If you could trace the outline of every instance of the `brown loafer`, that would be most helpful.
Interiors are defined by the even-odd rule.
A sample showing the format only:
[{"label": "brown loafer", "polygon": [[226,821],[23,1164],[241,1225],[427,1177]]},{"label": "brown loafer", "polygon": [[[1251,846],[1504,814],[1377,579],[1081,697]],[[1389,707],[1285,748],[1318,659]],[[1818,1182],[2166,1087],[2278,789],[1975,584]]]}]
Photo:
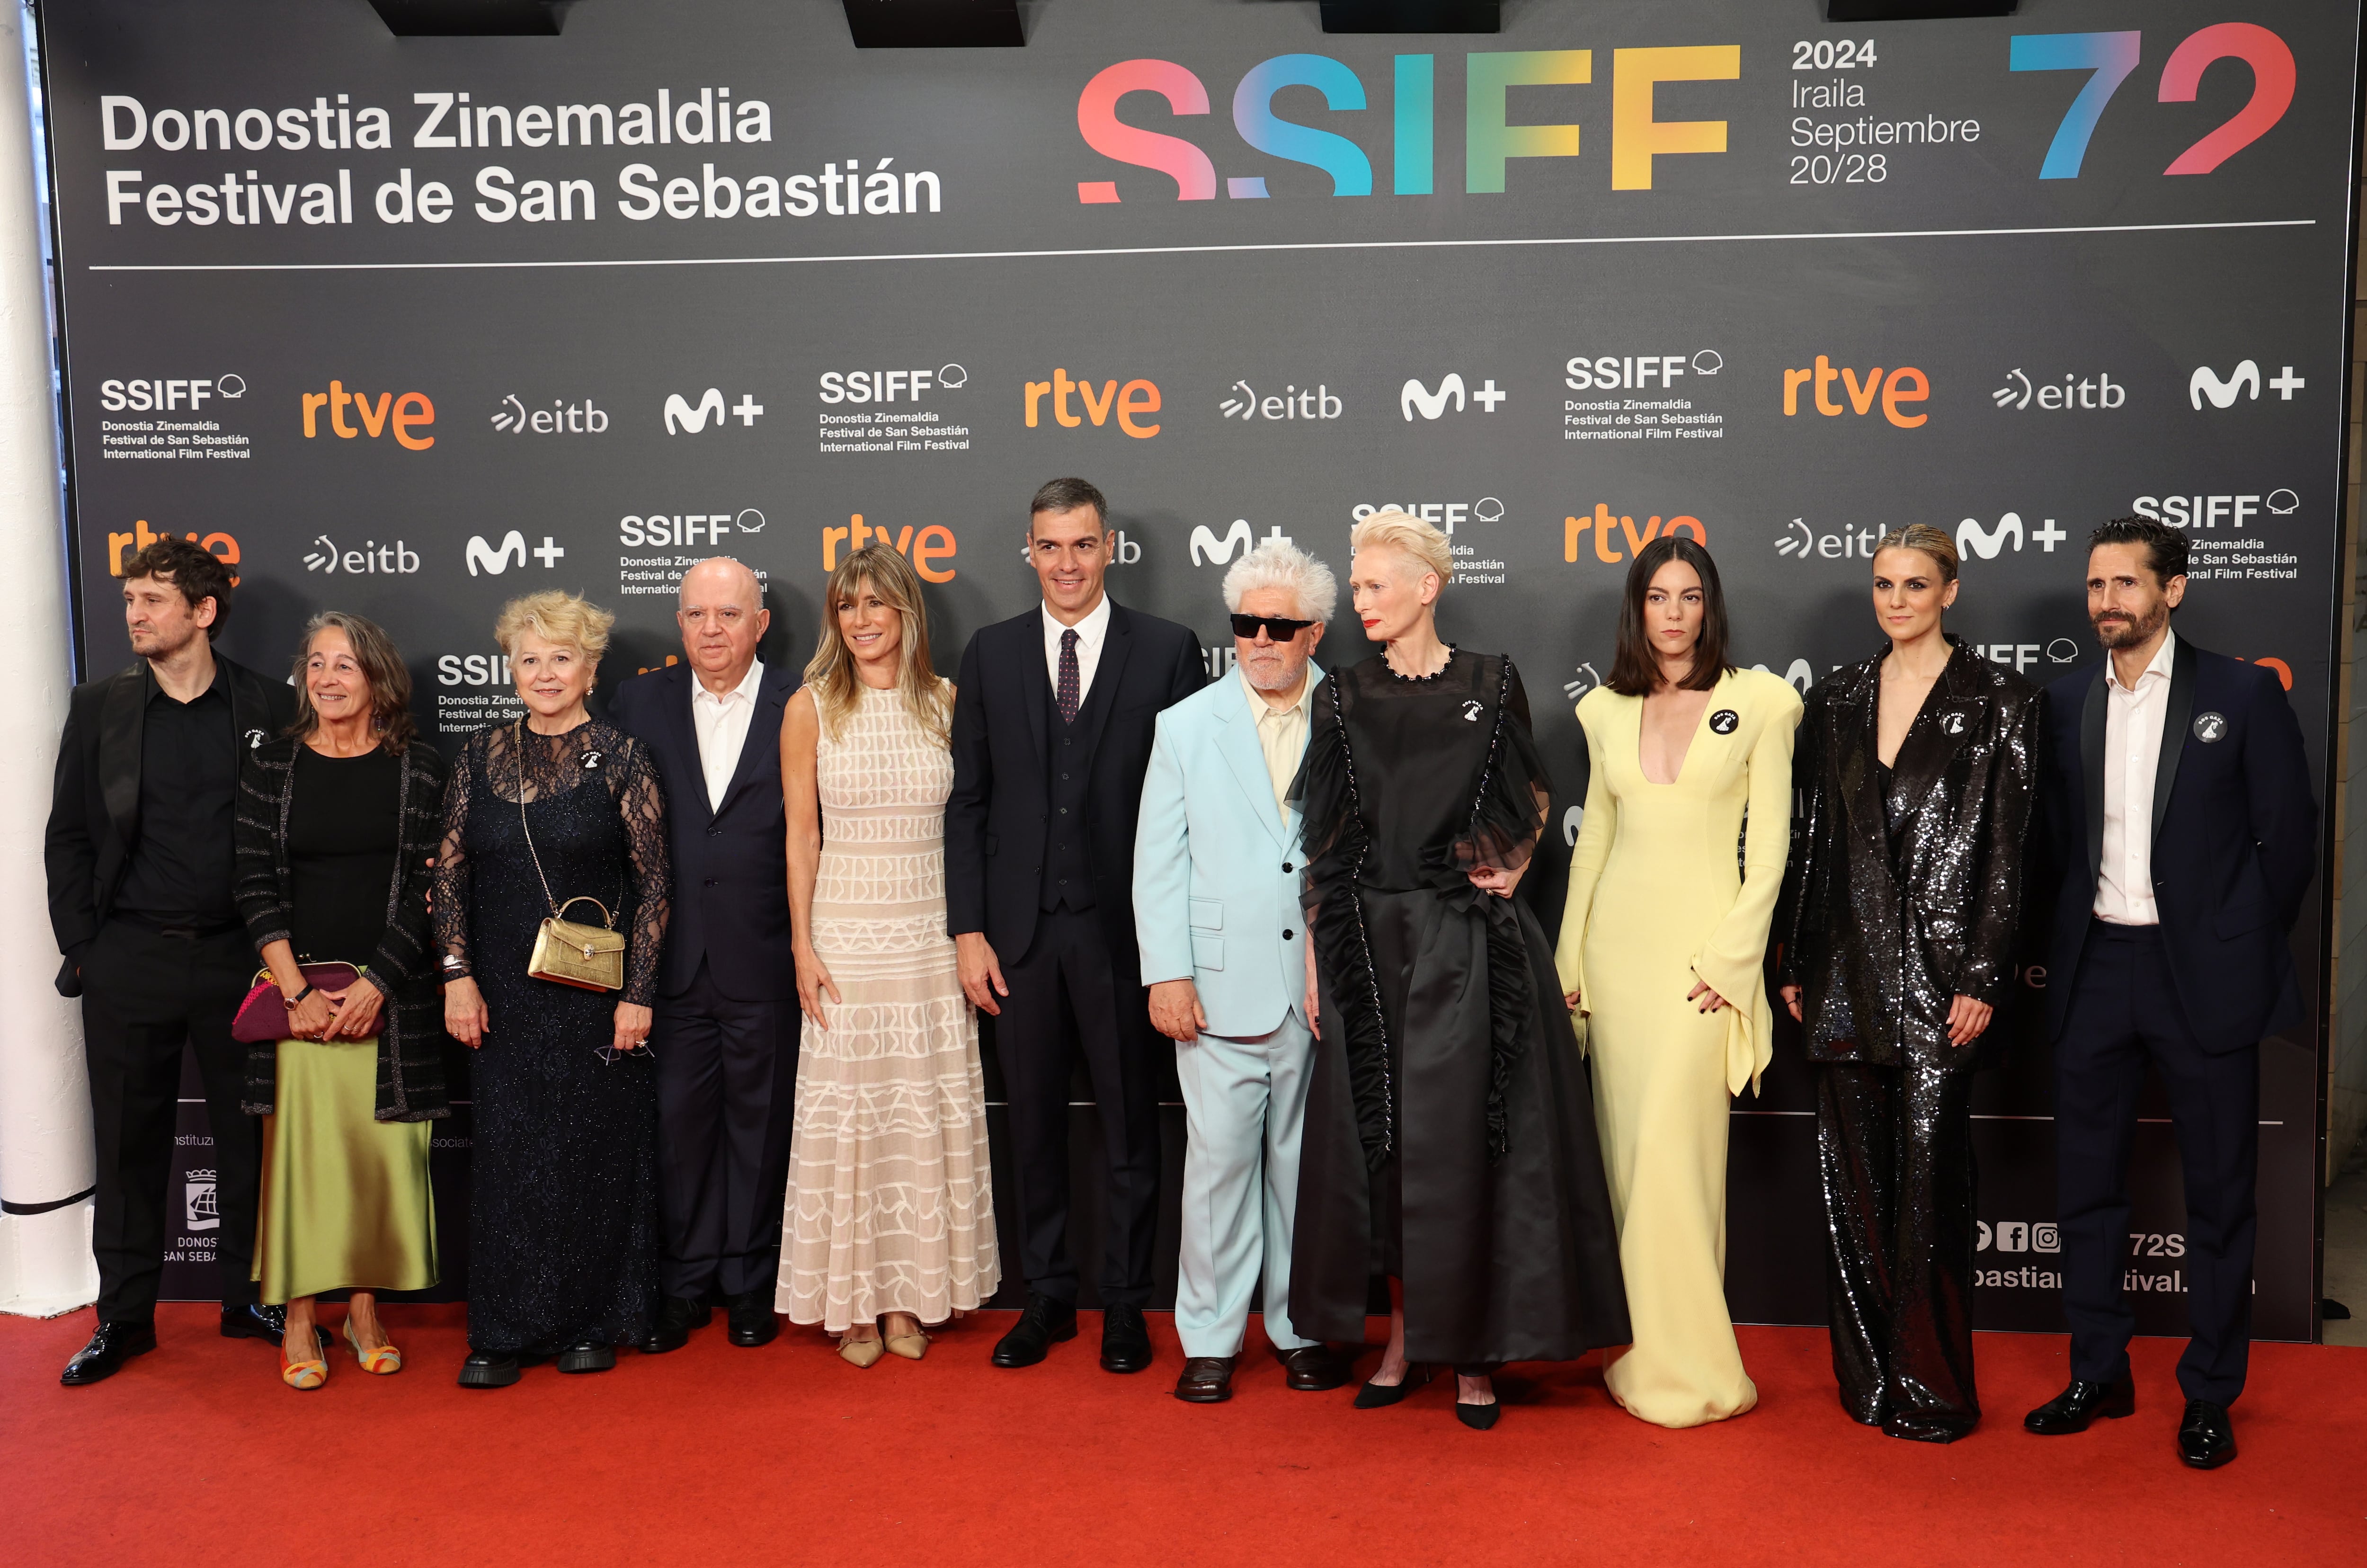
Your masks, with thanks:
[{"label": "brown loafer", "polygon": [[1327,1392],[1342,1386],[1348,1378],[1348,1367],[1326,1346],[1319,1343],[1287,1351],[1276,1350],[1275,1355],[1286,1369],[1286,1384],[1292,1390],[1305,1392]]},{"label": "brown loafer", "polygon": [[1211,1403],[1226,1402],[1232,1397],[1230,1382],[1236,1361],[1233,1357],[1199,1357],[1187,1358],[1174,1390],[1175,1398],[1189,1403]]}]

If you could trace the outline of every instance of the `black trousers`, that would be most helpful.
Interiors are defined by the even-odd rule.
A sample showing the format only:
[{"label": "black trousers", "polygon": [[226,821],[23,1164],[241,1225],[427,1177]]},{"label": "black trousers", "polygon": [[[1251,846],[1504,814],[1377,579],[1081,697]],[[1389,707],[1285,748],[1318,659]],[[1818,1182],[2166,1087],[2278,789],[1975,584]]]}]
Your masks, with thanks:
[{"label": "black trousers", "polygon": [[1903,1438],[1947,1443],[1972,1431],[1979,1417],[1970,1324],[1975,1244],[1976,1165],[1970,1141],[1970,1074],[1929,1067],[1828,1063],[1818,1068],[1818,1155],[1828,1236],[1829,1324],[1834,1368],[1843,1406],[1853,1419]]},{"label": "black trousers", "polygon": [[213,1166],[218,1220],[216,1259],[221,1304],[229,1311],[255,1303],[258,1290],[250,1278],[258,1204],[260,1128],[241,1108],[246,1048],[231,1038],[231,1024],[259,964],[243,929],[200,938],[169,937],[119,919],[106,923],[85,953],[82,970],[85,1054],[93,1108],[96,1172],[93,1250],[101,1278],[96,1313],[101,1323],[146,1324],[153,1319],[168,1230],[167,1194],[176,1135],[185,1041],[195,1053],[211,1123],[210,1158],[192,1158],[193,1166]]},{"label": "black trousers", "polygon": [[720,994],[704,960],[684,994],[657,1000],[651,1037],[659,1101],[659,1185],[662,1235],[661,1287],[667,1295],[697,1300],[718,1290],[728,1296],[761,1290],[769,1301],[777,1274],[800,1017],[796,1000],[738,1001]]},{"label": "black trousers", "polygon": [[1034,942],[1019,960],[1002,964],[1010,996],[1003,998],[994,1037],[1005,1083],[1022,1233],[1021,1262],[1029,1288],[1065,1303],[1077,1301],[1079,1274],[1068,1248],[1070,1094],[1072,1055],[1082,1050],[1097,1101],[1109,1175],[1105,1238],[1101,1259],[1099,1294],[1104,1304],[1143,1305],[1152,1294],[1161,1152],[1157,1096],[1160,1079],[1144,992],[1132,980],[1132,962],[1121,983],[1098,914],[1062,910],[1039,914]]},{"label": "black trousers", "polygon": [[2185,1396],[2228,1405],[2243,1389],[2248,1360],[2259,1118],[2258,1045],[2217,1054],[2203,1051],[2186,1025],[2158,929],[2092,922],[2056,1053],[2058,1211],[2075,1380],[2111,1382],[2124,1371],[2135,1318],[2123,1290],[2129,1245],[2128,1165],[2146,1068],[2151,1063],[2166,1090],[2181,1162],[2187,1215],[2184,1267],[2191,1339],[2178,1366]]}]

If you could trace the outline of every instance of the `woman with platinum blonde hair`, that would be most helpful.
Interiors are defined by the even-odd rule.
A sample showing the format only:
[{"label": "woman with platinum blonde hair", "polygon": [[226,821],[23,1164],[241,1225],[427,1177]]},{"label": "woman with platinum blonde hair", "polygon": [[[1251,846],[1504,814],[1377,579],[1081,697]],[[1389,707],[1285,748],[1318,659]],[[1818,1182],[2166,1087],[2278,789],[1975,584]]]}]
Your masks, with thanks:
[{"label": "woman with platinum blonde hair", "polygon": [[946,732],[956,690],[932,669],[920,576],[892,547],[872,543],[847,556],[829,579],[817,650],[784,714],[780,744],[787,825],[787,874],[798,996],[807,1022],[798,1060],[776,1310],[840,1336],[840,1356],[858,1369],[873,1366],[885,1351],[918,1361],[931,1342],[925,1331],[990,1300],[1000,1280],[976,1015],[962,989],[946,919],[943,818],[954,775]]},{"label": "woman with platinum blonde hair", "polygon": [[[615,1346],[646,1340],[659,1303],[656,1078],[647,1042],[672,895],[665,804],[656,767],[642,744],[585,709],[615,617],[578,597],[551,590],[510,601],[494,628],[526,711],[468,736],[447,786],[434,905],[447,1031],[475,1052],[468,1357],[460,1386],[489,1389],[516,1383],[523,1358],[554,1358],[561,1373],[598,1372],[615,1366]],[[530,975],[543,921],[561,915],[580,924],[605,923],[628,937],[620,994]]]},{"label": "woman with platinum blonde hair", "polygon": [[1439,639],[1434,609],[1453,570],[1449,540],[1432,525],[1392,508],[1354,528],[1350,591],[1366,637],[1385,652],[1327,677],[1297,789],[1306,817],[1309,1010],[1320,1028],[1305,1127],[1289,1312],[1299,1334],[1359,1342],[1372,1275],[1387,1277],[1392,1302],[1390,1344],[1354,1403],[1366,1409],[1398,1403],[1441,1362],[1455,1367],[1457,1419],[1484,1430],[1499,1416],[1491,1374],[1504,1361],[1568,1360],[1629,1337],[1616,1242],[1586,1072],[1570,1043],[1549,950],[1535,916],[1513,898],[1541,834],[1553,787],[1532,738],[1526,694],[1508,657],[1465,653]]}]

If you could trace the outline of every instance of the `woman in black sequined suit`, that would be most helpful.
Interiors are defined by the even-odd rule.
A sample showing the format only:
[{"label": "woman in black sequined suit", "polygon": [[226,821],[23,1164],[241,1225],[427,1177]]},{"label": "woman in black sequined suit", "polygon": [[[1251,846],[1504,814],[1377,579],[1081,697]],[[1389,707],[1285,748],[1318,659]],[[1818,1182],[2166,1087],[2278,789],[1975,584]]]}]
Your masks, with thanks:
[{"label": "woman in black sequined suit", "polygon": [[1818,1067],[1818,1150],[1829,1245],[1831,1347],[1843,1405],[1853,1418],[1901,1438],[1946,1443],[1971,1431],[1979,1417],[1971,1341],[1975,1167],[1970,1140],[1970,1081],[1992,1013],[2009,995],[2025,835],[2034,783],[2039,691],[1943,636],[1941,613],[1956,597],[1956,549],[1945,532],[1920,524],[1882,539],[1873,560],[1874,613],[1892,642],[1882,654],[1836,672],[1808,693],[1795,755],[1795,787],[1806,813],[1796,820],[1783,914],[1782,992]]},{"label": "woman in black sequined suit", "polygon": [[[520,1358],[556,1357],[559,1371],[585,1372],[614,1367],[614,1346],[644,1339],[658,1301],[655,1075],[646,1040],[671,896],[664,803],[658,774],[640,742],[587,713],[584,705],[613,616],[554,591],[511,602],[495,628],[528,711],[521,720],[472,733],[451,774],[436,886],[435,918],[445,978],[447,1028],[478,1053],[473,1065],[473,1145],[468,1292],[470,1354],[459,1377],[462,1387],[502,1387],[518,1381]],[[606,906],[629,938],[622,996],[529,977],[527,969],[539,926],[556,903],[581,895]]]}]

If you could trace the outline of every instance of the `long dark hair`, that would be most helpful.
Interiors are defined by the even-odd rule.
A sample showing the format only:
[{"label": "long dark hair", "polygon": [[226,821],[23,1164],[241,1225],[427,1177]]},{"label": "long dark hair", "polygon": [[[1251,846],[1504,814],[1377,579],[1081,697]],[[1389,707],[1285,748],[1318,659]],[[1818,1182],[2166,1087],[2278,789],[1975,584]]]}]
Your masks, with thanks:
[{"label": "long dark hair", "polygon": [[347,612],[330,610],[316,614],[306,625],[295,661],[296,718],[286,733],[309,738],[321,722],[309,694],[307,668],[315,639],[323,631],[335,629],[344,633],[370,689],[372,727],[386,752],[400,756],[416,733],[410,709],[413,685],[406,666],[393,641],[375,622]]},{"label": "long dark hair", "polygon": [[1658,570],[1673,560],[1692,566],[1700,580],[1703,598],[1703,617],[1690,673],[1678,686],[1679,690],[1709,690],[1732,668],[1727,660],[1728,621],[1718,573],[1706,549],[1686,537],[1665,535],[1644,545],[1634,557],[1624,591],[1614,661],[1606,687],[1625,696],[1648,697],[1660,684],[1660,668],[1643,625],[1646,595]]}]

